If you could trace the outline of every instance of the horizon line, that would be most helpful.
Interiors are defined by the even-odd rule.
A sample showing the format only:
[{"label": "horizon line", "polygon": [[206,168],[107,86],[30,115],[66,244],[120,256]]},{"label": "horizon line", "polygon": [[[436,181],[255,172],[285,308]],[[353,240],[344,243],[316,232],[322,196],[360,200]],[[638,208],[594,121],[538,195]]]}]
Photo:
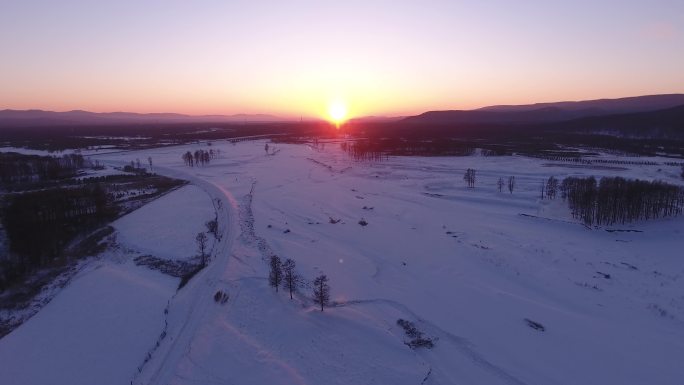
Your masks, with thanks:
[{"label": "horizon line", "polygon": [[[147,111],[143,112],[131,110],[89,110],[76,108],[76,109],[65,110],[34,108],[21,109],[13,108],[6,108],[0,109],[0,113],[9,111],[18,112],[27,112],[68,113],[77,112],[97,114],[133,114],[146,116],[153,115],[177,115],[181,117],[192,118],[200,118],[219,117],[224,118],[237,117],[242,115],[250,117],[264,116],[284,121],[305,120],[327,120],[323,117],[311,114],[294,114],[290,113],[282,114],[262,112],[206,113],[197,114],[193,113],[162,111]],[[590,102],[661,96],[684,96],[684,91],[680,92],[676,92],[656,94],[648,94],[614,97],[607,97],[584,99],[567,99],[551,101],[545,101],[521,103],[507,103],[485,104],[470,108],[427,109],[414,112],[391,114],[368,114],[350,117],[345,120],[350,120],[364,118],[398,118],[411,116],[434,111],[472,111],[492,107],[525,106],[565,103]]]}]

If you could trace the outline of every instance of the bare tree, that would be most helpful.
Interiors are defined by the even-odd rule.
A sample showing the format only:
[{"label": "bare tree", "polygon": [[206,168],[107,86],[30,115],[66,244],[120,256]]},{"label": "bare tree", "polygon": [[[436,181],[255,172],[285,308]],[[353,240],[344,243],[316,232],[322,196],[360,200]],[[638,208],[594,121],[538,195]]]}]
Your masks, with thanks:
[{"label": "bare tree", "polygon": [[498,180],[497,184],[499,192],[502,192],[502,188],[503,188],[505,184],[503,179],[501,176]]},{"label": "bare tree", "polygon": [[508,179],[508,189],[511,195],[515,187],[515,178],[514,176],[510,176]]},{"label": "bare tree", "polygon": [[469,188],[473,188],[475,184],[476,176],[475,177],[476,172],[474,169],[468,168],[465,174],[464,175],[464,179],[466,182]]},{"label": "bare tree", "polygon": [[182,156],[185,164],[192,167],[195,166],[205,165],[209,164],[211,160],[216,158],[220,152],[219,150],[214,151],[212,148],[208,151],[199,149],[192,152],[188,151],[184,154]]},{"label": "bare tree", "polygon": [[186,165],[192,167],[194,166],[194,159],[192,153],[189,151],[188,151],[182,155],[183,160]]},{"label": "bare tree", "polygon": [[152,172],[153,168],[153,164],[151,156],[149,156],[148,159],[149,166],[150,168],[150,172]]},{"label": "bare tree", "polygon": [[293,293],[299,288],[300,279],[298,275],[295,270],[296,265],[294,260],[287,258],[282,266],[283,274],[283,286],[288,289],[291,300],[293,297]]},{"label": "bare tree", "polygon": [[326,275],[322,274],[315,279],[313,283],[314,289],[313,287],[314,302],[320,305],[321,311],[323,311],[325,306],[329,305],[330,289],[328,283],[328,279]]},{"label": "bare tree", "polygon": [[277,291],[282,282],[283,277],[283,273],[281,261],[279,257],[273,254],[270,259],[270,265],[269,282],[270,286],[274,287]]},{"label": "bare tree", "polygon": [[553,176],[552,176],[547,180],[546,187],[546,195],[548,199],[555,199],[559,187],[559,183],[557,179]]},{"label": "bare tree", "polygon": [[204,232],[199,232],[201,233],[198,233],[195,239],[200,253],[202,265],[206,265],[206,250],[208,238]]}]

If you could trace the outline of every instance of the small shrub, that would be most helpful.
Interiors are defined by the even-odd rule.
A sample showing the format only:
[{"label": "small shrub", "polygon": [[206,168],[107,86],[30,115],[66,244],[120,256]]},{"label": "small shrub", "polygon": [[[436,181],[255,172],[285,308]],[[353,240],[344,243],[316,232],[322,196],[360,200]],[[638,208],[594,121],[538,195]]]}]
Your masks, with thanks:
[{"label": "small shrub", "polygon": [[215,303],[224,304],[228,301],[229,297],[230,296],[226,293],[220,290],[219,290],[215,293],[214,298]]},{"label": "small shrub", "polygon": [[530,327],[536,330],[541,331],[545,331],[545,327],[540,323],[533,321],[529,319],[525,318],[524,320],[527,324]]},{"label": "small shrub", "polygon": [[368,224],[368,222],[364,219],[363,218],[357,223],[362,226],[367,226]]},{"label": "small shrub", "polygon": [[434,343],[433,343],[432,339],[420,337],[417,338],[408,342],[408,346],[412,348],[412,349],[421,348],[425,348],[430,349],[434,347]]},{"label": "small shrub", "polygon": [[403,342],[412,349],[423,348],[430,348],[434,347],[434,343],[432,338],[425,337],[421,331],[417,329],[414,323],[410,321],[402,319],[398,319],[397,322],[398,325],[403,328],[406,335],[410,340]]},{"label": "small shrub", "polygon": [[205,223],[206,228],[207,226],[208,233],[212,234],[214,237],[218,239],[218,222],[216,218]]}]

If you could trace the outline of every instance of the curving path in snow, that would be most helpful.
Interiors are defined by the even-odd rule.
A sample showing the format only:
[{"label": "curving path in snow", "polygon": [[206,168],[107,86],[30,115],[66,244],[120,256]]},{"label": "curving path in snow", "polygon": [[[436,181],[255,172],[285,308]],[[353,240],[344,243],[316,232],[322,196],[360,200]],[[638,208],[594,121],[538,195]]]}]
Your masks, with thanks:
[{"label": "curving path in snow", "polygon": [[[186,180],[203,189],[211,198],[217,215],[219,239],[214,243],[209,264],[174,295],[166,309],[168,327],[158,347],[152,350],[149,358],[143,363],[131,382],[138,384],[169,384],[179,362],[188,352],[198,327],[206,315],[208,307],[213,305],[213,297],[221,275],[227,268],[234,242],[239,232],[237,218],[238,205],[231,193],[224,188],[189,173],[166,167],[155,167],[155,173],[169,177]],[[110,164],[120,165],[120,162],[110,161]]]}]

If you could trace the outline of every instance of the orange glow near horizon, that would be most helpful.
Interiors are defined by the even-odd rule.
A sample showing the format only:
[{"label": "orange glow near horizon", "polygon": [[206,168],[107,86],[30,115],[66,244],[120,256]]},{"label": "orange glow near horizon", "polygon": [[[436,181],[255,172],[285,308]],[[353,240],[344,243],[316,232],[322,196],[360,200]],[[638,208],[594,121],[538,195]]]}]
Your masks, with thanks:
[{"label": "orange glow near horizon", "polygon": [[347,117],[348,111],[346,103],[340,100],[335,100],[329,104],[328,109],[328,115],[331,121],[339,128],[340,124],[344,122]]},{"label": "orange glow near horizon", "polygon": [[[684,13],[684,2],[664,1],[657,6],[650,3],[622,5],[618,16],[612,2],[593,4],[591,14],[575,2],[460,2],[437,0],[429,7],[416,1],[356,2],[211,2],[200,8],[188,1],[144,2],[135,1],[99,2],[75,0],[67,2],[6,1],[0,13],[0,43],[0,109],[85,110],[95,112],[177,113],[195,115],[269,114],[288,119],[322,119],[341,122],[364,116],[408,116],[431,110],[470,109],[500,104],[521,104],[594,99],[684,92],[684,31],[676,16]],[[330,102],[343,100],[347,112],[330,114]]]}]

